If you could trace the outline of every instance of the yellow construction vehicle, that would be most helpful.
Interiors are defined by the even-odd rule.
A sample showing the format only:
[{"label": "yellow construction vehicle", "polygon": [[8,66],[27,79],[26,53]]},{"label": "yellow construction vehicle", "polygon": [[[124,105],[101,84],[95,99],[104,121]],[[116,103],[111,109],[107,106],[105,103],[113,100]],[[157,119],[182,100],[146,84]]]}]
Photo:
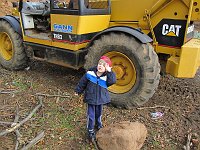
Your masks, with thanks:
[{"label": "yellow construction vehicle", "polygon": [[166,72],[176,77],[186,78],[190,78],[194,77],[200,65],[200,40],[193,38],[194,25],[193,21],[200,20],[200,0],[137,0],[49,0],[42,2],[24,2],[20,0],[18,8],[19,13],[19,17],[8,15],[0,18],[0,62],[3,67],[12,70],[22,69],[27,66],[28,57],[76,69],[83,67],[87,69],[96,64],[101,55],[106,55],[111,58],[113,65],[113,70],[117,76],[117,83],[109,88],[112,99],[112,103],[116,106],[130,108],[136,105],[141,105],[148,101],[153,95],[159,83],[160,75],[160,64],[159,57],[166,61]]}]

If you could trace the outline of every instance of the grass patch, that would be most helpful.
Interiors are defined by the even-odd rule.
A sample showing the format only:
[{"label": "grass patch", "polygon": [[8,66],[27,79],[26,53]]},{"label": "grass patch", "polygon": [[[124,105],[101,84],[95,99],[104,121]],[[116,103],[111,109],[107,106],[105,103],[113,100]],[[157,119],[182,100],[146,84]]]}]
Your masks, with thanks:
[{"label": "grass patch", "polygon": [[153,140],[152,143],[153,147],[156,148],[160,148],[161,143],[159,141],[155,140]]},{"label": "grass patch", "polygon": [[36,84],[35,84],[31,81],[26,80],[28,79],[22,78],[17,78],[19,79],[15,79],[12,81],[12,85],[16,87],[22,91],[24,91],[31,88],[34,89],[37,87]]}]

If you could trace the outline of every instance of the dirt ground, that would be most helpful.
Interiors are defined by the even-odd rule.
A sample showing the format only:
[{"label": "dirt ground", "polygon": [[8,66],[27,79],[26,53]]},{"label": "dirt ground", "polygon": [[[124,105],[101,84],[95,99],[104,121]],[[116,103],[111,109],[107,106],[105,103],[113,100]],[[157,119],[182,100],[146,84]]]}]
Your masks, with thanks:
[{"label": "dirt ground", "polygon": [[[44,107],[37,112],[35,114],[31,120],[21,127],[19,131],[23,135],[21,141],[21,146],[25,144],[37,135],[41,131],[45,131],[45,138],[32,149],[92,149],[92,146],[87,144],[85,141],[85,127],[86,121],[85,110],[85,106],[82,102],[82,98],[75,97],[73,93],[74,88],[83,73],[82,71],[77,71],[57,66],[39,62],[31,62],[29,71],[27,70],[16,72],[10,72],[0,67],[0,90],[8,92],[12,90],[11,94],[0,94],[0,121],[13,121],[15,116],[15,110],[17,105],[19,105],[20,120],[24,119],[38,103],[36,93],[41,93],[53,95],[68,95],[70,98],[48,97],[43,97]],[[138,121],[144,123],[148,130],[148,136],[142,149],[181,149],[186,142],[186,137],[189,131],[198,135],[200,135],[200,84],[200,72],[199,70],[194,79],[180,79],[174,78],[170,75],[162,76],[158,90],[155,94],[143,107],[149,107],[157,105],[165,106],[162,108],[150,108],[127,110],[119,109],[108,106],[104,108],[103,122],[105,126],[115,122],[124,121]],[[0,138],[0,150],[12,149],[15,144],[15,137],[12,133]],[[164,113],[162,118],[155,120],[151,118],[150,113],[158,111]],[[7,128],[6,126],[1,126],[0,131]]]},{"label": "dirt ground", "polygon": [[[0,67],[0,121],[7,121],[14,122],[16,107],[19,106],[20,121],[26,117],[35,106],[39,103],[37,93],[47,94],[43,98],[44,106],[35,113],[29,121],[19,128],[19,130],[22,136],[20,140],[20,147],[22,147],[34,138],[39,132],[44,131],[46,137],[31,149],[36,150],[60,150],[65,149],[78,150],[76,149],[85,150],[94,149],[94,147],[86,142],[85,127],[86,122],[85,107],[82,101],[82,97],[78,97],[74,96],[74,88],[85,71],[80,70],[78,71],[58,66],[31,60],[30,65],[30,69],[28,68],[22,71],[14,72],[8,71]],[[158,89],[152,98],[140,109],[127,110],[115,108],[111,106],[105,106],[104,111],[103,119],[104,126],[117,122],[124,121],[138,121],[144,123],[148,130],[148,136],[142,149],[147,150],[151,149],[156,150],[162,149],[169,150],[181,150],[186,143],[186,138],[189,132],[196,134],[197,139],[200,135],[200,69],[194,79],[180,79],[167,75],[162,76],[160,82]],[[16,142],[16,138],[14,133],[11,133],[0,138],[0,150],[13,150]],[[5,0],[3,0],[0,6],[0,15],[10,12],[10,3],[5,3]],[[159,119],[151,119],[151,112],[161,112],[165,114]],[[9,127],[8,126],[0,124],[0,132]],[[163,107],[150,108],[155,106],[161,106]],[[47,95],[60,95],[52,97]]]}]

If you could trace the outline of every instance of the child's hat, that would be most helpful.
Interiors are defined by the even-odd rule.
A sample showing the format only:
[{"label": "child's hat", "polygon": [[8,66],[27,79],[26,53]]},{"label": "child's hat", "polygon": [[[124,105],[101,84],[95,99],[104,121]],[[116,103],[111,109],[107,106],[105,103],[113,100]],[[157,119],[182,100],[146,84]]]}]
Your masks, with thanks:
[{"label": "child's hat", "polygon": [[109,57],[105,56],[101,56],[100,60],[104,60],[109,66],[110,68],[112,65],[112,63]]}]

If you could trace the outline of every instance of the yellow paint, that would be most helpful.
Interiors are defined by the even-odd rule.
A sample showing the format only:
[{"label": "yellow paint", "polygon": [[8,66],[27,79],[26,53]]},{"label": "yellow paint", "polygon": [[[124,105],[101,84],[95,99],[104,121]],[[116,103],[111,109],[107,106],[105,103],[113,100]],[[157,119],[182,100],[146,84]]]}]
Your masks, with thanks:
[{"label": "yellow paint", "polygon": [[22,34],[22,35],[24,39],[24,29],[22,23],[22,19],[20,11],[19,13],[20,25],[21,26]]},{"label": "yellow paint", "polygon": [[114,51],[104,54],[110,58],[112,62],[112,69],[116,74],[117,81],[116,84],[115,84],[110,87],[109,86],[109,91],[113,92],[114,93],[125,93],[132,89],[136,81],[136,71],[135,67],[133,63],[127,56],[122,53]]},{"label": "yellow paint", "polygon": [[101,31],[107,28],[108,28],[110,19],[110,15],[97,15],[79,16],[71,15],[55,14],[51,14],[51,31],[53,31],[53,25],[56,24],[66,25],[70,25],[74,28],[73,29],[71,34],[77,34],[77,35],[90,33],[97,32]]},{"label": "yellow paint", "polygon": [[89,43],[76,44],[72,44],[61,42],[54,42],[53,40],[53,42],[49,40],[38,39],[29,37],[28,36],[24,36],[24,41],[31,42],[37,44],[39,44],[47,46],[51,46],[64,49],[77,51],[78,50],[82,48],[87,47],[85,46]]},{"label": "yellow paint", "polygon": [[4,59],[8,61],[8,60],[12,59],[14,51],[13,49],[13,45],[12,41],[10,37],[7,33],[3,32],[0,32],[0,54]]},{"label": "yellow paint", "polygon": [[174,76],[175,77],[177,77],[178,71],[178,67],[180,59],[180,57],[172,56],[167,60],[166,71],[166,72]]},{"label": "yellow paint", "polygon": [[[139,26],[138,27],[138,22],[110,22],[109,25],[109,27],[118,26],[128,26],[134,28],[138,28]],[[147,34],[149,31],[148,29]]]},{"label": "yellow paint", "polygon": [[[194,20],[199,21],[200,19],[200,0],[194,0],[193,3],[194,4],[196,3],[198,5],[194,6],[196,5],[193,5],[192,14],[191,16],[191,20]],[[197,12],[197,10],[198,10],[198,11]]]},{"label": "yellow paint", "polygon": [[50,15],[51,19],[51,31],[53,31],[53,25],[56,24],[65,25],[69,25],[73,26],[73,29],[71,34],[77,34],[77,28],[79,17],[79,16],[72,15],[60,14],[52,14]]},{"label": "yellow paint", "polygon": [[110,15],[90,15],[86,16],[79,16],[78,24],[77,29],[77,34],[83,34],[96,32],[103,31],[103,30],[108,28],[109,27]]},{"label": "yellow paint", "polygon": [[166,72],[171,74],[176,77],[189,78],[193,78],[195,75],[200,65],[200,39],[193,39],[191,40],[182,46],[181,50],[180,57],[177,57],[173,56],[169,58],[167,63]]},{"label": "yellow paint", "polygon": [[172,32],[170,32],[165,36],[176,36],[176,34],[175,33],[171,31]]},{"label": "yellow paint", "polygon": [[157,50],[155,51],[158,53],[168,54],[171,55],[175,54],[179,56],[180,54],[180,48],[172,48],[165,46],[167,47],[163,46],[158,46]]},{"label": "yellow paint", "polygon": [[[69,25],[73,27],[73,29],[71,33],[69,34],[74,34],[78,35],[92,33],[101,31],[109,27],[110,15],[97,15],[79,16],[71,15],[55,14],[51,14],[51,31],[53,31],[53,26],[54,24]],[[87,43],[73,44],[55,41],[52,41],[52,46],[65,49],[72,50],[76,51],[80,49],[85,48],[88,42]]]},{"label": "yellow paint", "polygon": [[33,37],[24,36],[23,39],[24,37],[24,41],[29,42],[30,42],[43,45],[49,46],[53,45],[50,43],[53,41],[41,39],[31,38]]},{"label": "yellow paint", "polygon": [[194,2],[193,4],[194,0],[191,0],[190,3],[190,5],[188,13],[188,19],[187,20],[185,33],[184,36],[185,34],[184,39],[184,43],[187,42],[187,32],[189,25],[191,21],[192,10],[193,8]]},{"label": "yellow paint", "polygon": [[[52,14],[51,17],[51,31],[53,31],[53,26],[54,24],[69,25],[73,26],[73,29],[71,34],[75,34],[77,35],[90,33],[97,32],[101,31],[107,28],[108,29],[110,16],[108,15],[83,16],[67,15],[56,14]],[[76,51],[80,49],[85,48],[88,43],[89,42],[77,44],[73,43],[67,43],[56,41],[40,39],[30,37],[23,34],[24,36],[24,41],[41,44],[43,45],[66,49]]]},{"label": "yellow paint", "polygon": [[158,1],[156,0],[150,0],[152,1],[146,0],[139,0],[141,1],[135,0],[112,0],[111,3],[111,21],[137,21],[143,17],[145,9],[149,9]]},{"label": "yellow paint", "polygon": [[18,8],[13,8],[12,11],[12,15],[15,16],[19,16]]}]

